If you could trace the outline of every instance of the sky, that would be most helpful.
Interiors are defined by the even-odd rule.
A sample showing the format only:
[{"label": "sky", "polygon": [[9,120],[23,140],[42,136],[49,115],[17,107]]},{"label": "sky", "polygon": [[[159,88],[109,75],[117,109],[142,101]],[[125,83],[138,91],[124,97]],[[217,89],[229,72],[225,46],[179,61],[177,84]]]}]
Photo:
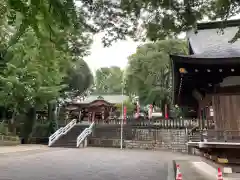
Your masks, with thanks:
[{"label": "sky", "polygon": [[112,46],[104,48],[102,43],[101,42],[102,33],[94,35],[93,43],[91,47],[91,55],[88,56],[84,58],[93,72],[97,70],[98,68],[103,67],[118,66],[122,68],[125,68],[127,64],[128,59],[127,59],[131,54],[135,53],[136,49],[140,44],[139,42],[135,42],[131,39],[118,41],[112,44]]},{"label": "sky", "polygon": [[[101,33],[98,34],[96,34],[93,38],[93,43],[91,46],[90,55],[84,58],[84,59],[88,64],[93,73],[99,68],[103,67],[118,66],[122,69],[126,67],[127,63],[127,58],[136,51],[137,46],[141,44],[130,39],[128,39],[124,41],[118,41],[114,43],[110,47],[104,48],[102,43],[101,42],[101,37],[104,35]],[[80,7],[80,2],[75,1],[76,5]]]}]

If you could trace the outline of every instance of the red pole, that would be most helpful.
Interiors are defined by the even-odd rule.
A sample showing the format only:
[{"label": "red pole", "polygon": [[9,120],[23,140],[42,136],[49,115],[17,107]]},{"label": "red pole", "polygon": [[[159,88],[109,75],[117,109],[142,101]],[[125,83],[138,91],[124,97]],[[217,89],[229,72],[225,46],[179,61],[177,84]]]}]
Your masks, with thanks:
[{"label": "red pole", "polygon": [[168,113],[168,108],[166,103],[165,106],[165,118],[168,119],[169,118]]},{"label": "red pole", "polygon": [[125,105],[124,108],[124,122],[126,122],[127,109]]}]

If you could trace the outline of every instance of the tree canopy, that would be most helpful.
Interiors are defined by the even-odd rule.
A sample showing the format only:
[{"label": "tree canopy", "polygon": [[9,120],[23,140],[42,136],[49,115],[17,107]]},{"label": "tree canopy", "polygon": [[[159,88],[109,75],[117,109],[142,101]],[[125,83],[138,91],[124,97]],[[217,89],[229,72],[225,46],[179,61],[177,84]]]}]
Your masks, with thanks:
[{"label": "tree canopy", "polygon": [[[89,87],[92,82],[92,76],[87,64],[83,61],[83,57],[89,53],[88,51],[92,41],[89,33],[87,33],[92,31],[85,25],[79,24],[85,22],[81,9],[76,7],[74,1],[46,0],[27,1],[19,0],[9,0],[5,1],[1,0],[0,3],[0,42],[1,64],[1,82],[3,86],[2,92],[12,91],[16,89],[17,93],[28,96],[19,98],[34,101],[35,101],[34,95],[29,94],[38,91],[46,91],[41,95],[49,99],[53,99],[60,95],[60,90],[74,90],[81,93]],[[37,98],[43,100],[43,97]],[[80,85],[79,81],[83,81]],[[5,96],[3,92],[1,96]],[[22,83],[22,88],[19,87]]]},{"label": "tree canopy", "polygon": [[[223,21],[233,17],[239,13],[240,7],[240,2],[237,0],[165,0],[158,1],[154,0],[127,0],[115,1],[109,0],[101,1],[103,0],[90,1],[80,0],[77,2],[80,2],[86,6],[92,17],[92,21],[98,29],[105,30],[107,35],[104,38],[105,42],[109,42],[109,40],[122,39],[127,35],[129,35],[139,40],[142,36],[143,39],[147,38],[153,41],[158,40],[162,40],[166,37],[175,37],[182,32],[185,32],[192,28],[196,28],[196,23],[202,20],[216,20],[221,19]],[[236,40],[240,35],[239,31],[232,40]],[[221,27],[224,28],[224,22]]]},{"label": "tree canopy", "polygon": [[[197,22],[205,19],[214,20],[219,19],[226,20],[238,14],[240,9],[240,2],[237,0],[228,1],[230,0],[161,0],[163,1],[147,0],[142,1],[136,0],[123,0],[119,1],[105,0],[106,1],[98,0],[93,1],[79,0],[36,0],[32,1],[18,0],[0,0],[0,12],[1,20],[8,20],[5,23],[15,27],[12,34],[8,37],[9,41],[9,45],[15,43],[28,28],[32,28],[38,38],[44,39],[48,38],[57,45],[65,39],[63,31],[71,31],[75,29],[89,33],[104,32],[103,41],[104,45],[110,45],[112,41],[119,39],[124,39],[129,35],[138,39],[140,37],[147,38],[151,40],[161,40],[167,37],[172,37],[191,28],[195,28]],[[239,31],[232,40],[239,38]],[[222,27],[224,28],[224,22]]]},{"label": "tree canopy", "polygon": [[[238,14],[240,9],[240,2],[237,0],[228,1],[230,0],[181,0],[183,1],[175,0],[164,0],[160,1],[148,0],[143,1],[133,0],[122,0],[121,5],[122,9],[130,14],[134,13],[136,18],[142,19],[142,26],[146,31],[146,36],[151,40],[155,40],[162,39],[166,37],[172,37],[178,35],[179,33],[187,31],[191,28],[195,28],[197,22],[205,19],[214,20],[220,19],[222,20],[226,20]],[[239,38],[239,31],[234,38]],[[222,27],[224,28],[224,23]]]},{"label": "tree canopy", "polygon": [[64,82],[68,85],[67,87],[63,89],[64,91],[69,92],[71,93],[71,97],[72,96],[82,95],[88,88],[92,86],[93,82],[93,76],[87,64],[84,60],[79,60],[75,63],[74,63],[68,71]]},{"label": "tree canopy", "polygon": [[[81,8],[77,8],[73,1],[49,0],[39,0],[33,1],[17,0],[0,0],[0,69],[0,99],[1,101],[0,106],[11,112],[13,123],[17,119],[18,115],[30,116],[24,119],[24,128],[27,132],[26,137],[30,134],[34,125],[34,120],[36,116],[36,110],[42,109],[53,100],[57,100],[66,91],[73,91],[79,94],[84,93],[93,81],[91,72],[87,64],[82,58],[89,54],[89,49],[92,42],[91,34],[92,30],[86,25],[82,25],[85,21],[84,16],[81,12]],[[51,112],[55,109],[51,107]]]},{"label": "tree canopy", "polygon": [[141,104],[154,104],[160,106],[160,107],[167,103],[170,104],[171,102],[171,77],[169,59],[169,54],[186,54],[188,50],[187,47],[186,42],[182,40],[164,40],[153,43],[149,43],[139,47],[135,53],[129,57],[128,66],[126,73],[126,89],[128,94],[132,94],[138,96]]},{"label": "tree canopy", "polygon": [[96,71],[95,80],[95,89],[94,93],[103,94],[121,94],[122,92],[123,84],[122,86],[123,76],[123,72],[120,68],[120,67],[113,66],[111,67],[105,67],[101,68]]}]

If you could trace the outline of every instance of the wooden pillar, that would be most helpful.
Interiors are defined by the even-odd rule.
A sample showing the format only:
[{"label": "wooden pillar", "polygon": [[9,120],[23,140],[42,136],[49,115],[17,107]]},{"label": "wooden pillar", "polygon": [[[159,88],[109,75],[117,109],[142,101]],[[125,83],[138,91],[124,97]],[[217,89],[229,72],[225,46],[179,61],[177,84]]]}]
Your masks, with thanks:
[{"label": "wooden pillar", "polygon": [[92,112],[88,112],[88,121],[90,124],[92,117]]},{"label": "wooden pillar", "polygon": [[203,107],[203,111],[202,114],[203,112],[202,119],[202,125],[203,129],[202,127],[203,130],[205,128],[206,114],[206,107]]},{"label": "wooden pillar", "polygon": [[105,108],[103,107],[101,112],[102,118],[101,116],[102,122],[103,123],[104,123],[105,117]]},{"label": "wooden pillar", "polygon": [[65,126],[68,122],[69,114],[71,112],[67,111],[65,117]]},{"label": "wooden pillar", "polygon": [[210,118],[211,120],[210,113],[210,107],[208,107],[206,111],[208,111],[206,113],[207,117],[206,121],[207,119],[207,129],[211,128],[210,127]]},{"label": "wooden pillar", "polygon": [[95,120],[95,111],[92,112],[92,117],[91,122],[94,122]]},{"label": "wooden pillar", "polygon": [[199,109],[198,112],[199,110],[198,115],[199,113],[198,120],[198,126],[200,130],[201,128],[201,117],[202,119],[201,114],[201,109],[199,107]]},{"label": "wooden pillar", "polygon": [[82,113],[80,108],[78,116],[78,122],[81,122],[81,115]]}]

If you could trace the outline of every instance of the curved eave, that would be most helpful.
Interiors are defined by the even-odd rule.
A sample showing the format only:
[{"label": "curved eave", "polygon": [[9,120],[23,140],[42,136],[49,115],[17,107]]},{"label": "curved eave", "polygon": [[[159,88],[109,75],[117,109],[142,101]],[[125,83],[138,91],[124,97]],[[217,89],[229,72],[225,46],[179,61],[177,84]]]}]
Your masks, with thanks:
[{"label": "curved eave", "polygon": [[175,104],[179,104],[183,103],[180,97],[182,92],[181,88],[179,84],[181,80],[181,74],[179,73],[179,69],[180,67],[184,67],[186,65],[207,65],[226,66],[224,65],[239,66],[240,64],[240,57],[227,57],[229,58],[224,57],[220,58],[215,56],[215,57],[208,58],[210,57],[203,57],[199,55],[170,55],[171,64],[172,68],[172,74],[173,92],[172,90],[173,96],[173,103]]},{"label": "curved eave", "polygon": [[170,55],[170,57],[174,64],[175,63],[179,63],[196,64],[240,64],[240,56],[238,57],[224,57],[212,56],[194,55]]}]

